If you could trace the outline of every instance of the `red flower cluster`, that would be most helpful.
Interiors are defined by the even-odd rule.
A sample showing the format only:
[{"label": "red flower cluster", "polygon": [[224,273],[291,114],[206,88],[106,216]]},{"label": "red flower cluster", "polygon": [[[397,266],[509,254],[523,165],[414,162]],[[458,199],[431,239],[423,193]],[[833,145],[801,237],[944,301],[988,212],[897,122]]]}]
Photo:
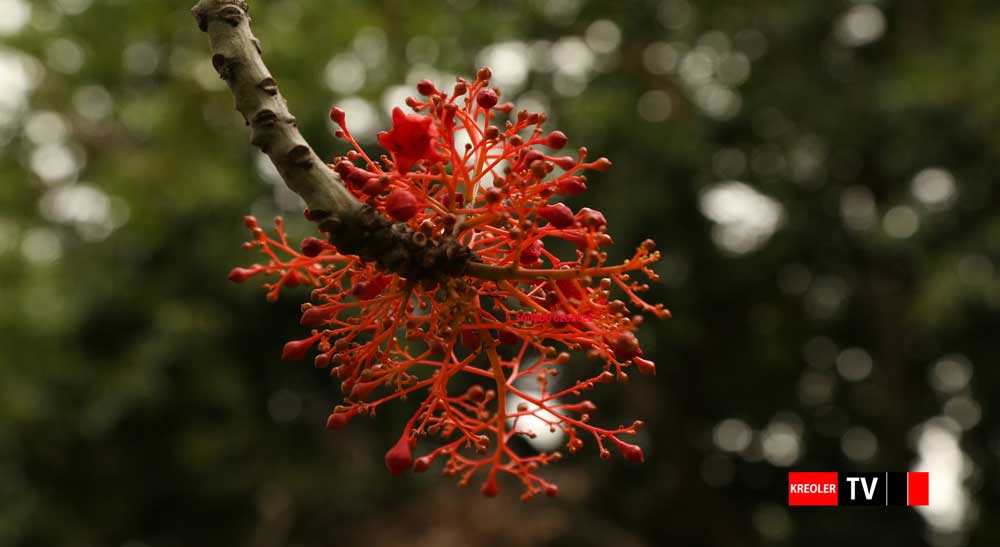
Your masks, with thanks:
[{"label": "red flower cluster", "polygon": [[[253,218],[246,219],[255,239],[245,245],[265,253],[267,264],[234,269],[229,278],[239,283],[256,274],[275,275],[277,280],[267,285],[269,299],[277,298],[282,287],[312,286],[311,302],[304,304],[301,324],[311,330],[309,337],[286,344],[283,359],[302,359],[315,348],[314,364],[339,379],[346,400],[329,415],[328,428],[341,430],[357,415],[372,415],[384,404],[416,398],[415,408],[397,443],[385,455],[389,472],[425,471],[441,459],[444,473],[466,484],[480,471],[485,477],[481,491],[489,497],[498,494],[497,474],[510,474],[524,485],[524,500],[541,493],[554,496],[558,488],[538,475],[539,467],[562,458],[560,451],[526,455],[512,449],[513,439],[537,435],[523,424],[528,417],[564,434],[568,452],[577,452],[590,437],[604,459],[614,447],[629,461],[642,462],[642,449],[621,439],[641,428],[641,422],[606,429],[591,423],[597,405],[581,397],[599,384],[627,380],[629,368],[653,375],[656,366],[644,357],[634,332],[643,319],[629,309],[669,318],[663,306],[647,304],[638,294],[649,287],[630,278],[634,271],[658,279],[649,266],[660,257],[651,241],[642,242],[632,257],[619,264],[608,264],[605,250],[612,242],[603,213],[585,207],[576,212],[552,199],[586,190],[585,170],[604,171],[612,165],[605,157],[589,162],[584,147],[574,156],[555,155],[569,141],[564,133],[543,131],[544,113],[514,112],[511,103],[499,103],[500,91],[489,87],[490,70],[483,68],[473,82],[460,79],[450,94],[423,80],[416,89],[426,98],[406,100],[417,115],[393,110],[393,129],[378,136],[388,155],[373,161],[352,137],[340,108],[330,112],[339,134],[354,149],[331,164],[355,196],[414,233],[413,243],[450,237],[469,247],[479,259],[465,274],[440,282],[407,280],[310,236],[297,249],[288,243],[279,218],[276,238],[266,235]],[[602,363],[597,372],[557,389],[553,379],[571,359],[571,350]],[[573,321],[518,324],[507,320],[521,314],[572,317]],[[560,240],[576,250],[564,258],[551,252]],[[456,146],[456,134],[464,134],[470,144]],[[624,300],[613,298],[613,289],[624,295]]]}]

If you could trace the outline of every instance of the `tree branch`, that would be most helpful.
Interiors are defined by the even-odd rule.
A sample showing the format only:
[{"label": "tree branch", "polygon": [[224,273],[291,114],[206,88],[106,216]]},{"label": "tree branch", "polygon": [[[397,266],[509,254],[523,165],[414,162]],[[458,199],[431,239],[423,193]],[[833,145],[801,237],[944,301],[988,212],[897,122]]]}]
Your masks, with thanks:
[{"label": "tree branch", "polygon": [[476,258],[470,249],[451,238],[432,240],[409,229],[404,222],[394,224],[367,205],[363,205],[348,192],[337,174],[320,159],[302,136],[275,81],[262,60],[260,42],[251,31],[247,0],[201,0],[191,9],[200,29],[208,33],[213,54],[212,62],[222,79],[226,81],[235,99],[237,109],[243,116],[251,130],[251,142],[269,156],[287,186],[305,200],[312,219],[319,222],[321,230],[329,233],[330,241],[344,254],[355,254],[413,282],[436,282],[464,274],[468,264]]},{"label": "tree branch", "polygon": [[221,78],[227,82],[236,102],[236,108],[243,116],[251,130],[251,142],[270,158],[288,187],[304,199],[314,218],[329,217],[339,222],[348,222],[360,212],[361,204],[346,190],[338,175],[319,158],[298,130],[296,119],[291,115],[274,79],[261,58],[260,41],[252,34],[246,0],[201,0],[192,10],[200,29],[208,33],[213,54],[212,61]]}]

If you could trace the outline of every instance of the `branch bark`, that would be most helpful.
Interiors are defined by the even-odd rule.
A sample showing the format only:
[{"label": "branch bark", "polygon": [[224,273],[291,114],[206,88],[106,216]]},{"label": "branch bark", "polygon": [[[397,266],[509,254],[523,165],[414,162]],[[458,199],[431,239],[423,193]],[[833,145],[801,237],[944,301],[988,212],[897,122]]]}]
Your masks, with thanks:
[{"label": "branch bark", "polygon": [[296,119],[289,112],[286,101],[280,93],[276,82],[262,60],[260,42],[251,32],[247,0],[201,0],[192,10],[200,29],[208,33],[213,54],[212,61],[221,78],[227,82],[236,102],[236,108],[243,116],[251,131],[251,142],[270,158],[288,187],[304,199],[310,211],[315,217],[329,218],[341,223],[350,222],[360,213],[362,206],[345,188],[338,175],[319,158],[298,130]]}]

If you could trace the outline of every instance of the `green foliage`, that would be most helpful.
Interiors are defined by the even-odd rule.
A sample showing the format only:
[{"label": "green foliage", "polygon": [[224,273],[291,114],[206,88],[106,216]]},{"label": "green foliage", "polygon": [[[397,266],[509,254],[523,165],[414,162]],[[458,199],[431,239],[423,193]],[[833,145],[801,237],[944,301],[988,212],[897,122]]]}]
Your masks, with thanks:
[{"label": "green foliage", "polygon": [[[664,280],[650,300],[667,302],[676,319],[642,327],[660,376],[633,384],[605,403],[627,417],[648,415],[645,466],[603,465],[591,450],[574,457],[558,471],[563,497],[521,508],[515,499],[485,500],[432,477],[391,478],[380,463],[398,422],[390,414],[332,435],[322,427],[339,387],[322,371],[278,361],[283,341],[296,337],[297,301],[267,305],[259,292],[226,282],[228,268],[244,262],[242,214],[288,215],[290,234],[311,235],[294,199],[262,167],[230,98],[211,67],[206,40],[182,3],[114,0],[0,1],[0,69],[0,381],[0,545],[286,545],[396,544],[698,545],[997,544],[1000,528],[988,517],[997,507],[997,422],[989,404],[997,395],[1000,222],[995,176],[1000,153],[997,44],[1000,12],[995,2],[779,2],[419,1],[275,0],[250,2],[266,58],[310,142],[327,158],[346,151],[333,137],[326,116],[330,105],[366,100],[385,128],[387,92],[427,74],[472,74],[490,45],[509,44],[493,62],[524,63],[525,77],[505,99],[545,104],[571,140],[615,161],[572,205],[600,204],[622,249],[652,236],[665,249]],[[906,470],[916,465],[922,423],[942,414],[972,465],[965,487],[973,507],[955,528],[930,528],[915,511],[791,511],[783,506],[786,469]],[[756,433],[747,449],[728,453],[721,420],[744,421]],[[939,384],[945,356],[974,371],[972,383],[953,392]],[[726,214],[758,222],[772,202],[782,213],[773,235],[756,224],[725,223]],[[602,53],[609,39],[594,21],[612,21],[622,40]],[[863,360],[848,348],[860,348],[871,358],[871,372],[850,382]],[[871,8],[884,15],[885,30],[861,45],[878,21]],[[328,87],[330,60],[339,58],[334,89]],[[545,56],[555,55],[563,71],[546,68]]]}]

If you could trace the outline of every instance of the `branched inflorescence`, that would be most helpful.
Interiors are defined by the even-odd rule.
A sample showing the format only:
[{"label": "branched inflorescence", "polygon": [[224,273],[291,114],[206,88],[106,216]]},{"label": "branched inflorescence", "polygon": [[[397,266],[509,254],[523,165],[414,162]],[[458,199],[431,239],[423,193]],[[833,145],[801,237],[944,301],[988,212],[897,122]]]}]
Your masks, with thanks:
[{"label": "branched inflorescence", "polygon": [[[473,82],[460,79],[450,94],[425,79],[416,87],[424,99],[408,98],[415,115],[393,110],[391,130],[380,134],[377,141],[387,153],[373,160],[350,134],[343,110],[333,108],[331,118],[353,150],[330,164],[371,217],[390,227],[399,245],[387,249],[401,256],[386,257],[367,249],[338,252],[332,227],[327,241],[308,236],[298,245],[289,244],[278,218],[275,237],[269,236],[251,216],[245,219],[255,238],[244,246],[263,251],[267,263],[232,270],[229,278],[238,283],[260,273],[277,277],[265,286],[272,301],[284,287],[312,286],[311,300],[302,307],[301,325],[312,330],[307,338],[286,343],[282,359],[302,359],[315,349],[314,364],[340,380],[345,399],[329,416],[327,427],[341,430],[358,414],[373,416],[382,405],[398,400],[418,400],[398,442],[386,453],[386,466],[394,475],[410,469],[422,473],[441,460],[444,474],[458,477],[464,486],[479,472],[484,496],[498,494],[497,474],[510,473],[524,485],[524,500],[540,493],[555,495],[558,488],[538,475],[539,466],[561,459],[561,452],[527,453],[512,440],[537,434],[522,424],[529,417],[565,434],[571,454],[592,438],[602,458],[610,458],[612,448],[634,463],[644,460],[641,448],[622,439],[635,434],[643,423],[607,428],[592,424],[596,405],[584,395],[598,384],[627,380],[629,368],[653,375],[655,364],[645,358],[634,333],[646,313],[669,318],[662,305],[650,305],[638,295],[649,287],[631,278],[637,271],[656,281],[651,265],[660,256],[648,239],[622,264],[608,264],[604,249],[612,243],[603,213],[585,207],[576,212],[556,199],[586,190],[585,170],[603,172],[612,165],[605,157],[588,162],[584,147],[574,156],[555,155],[568,141],[561,131],[544,132],[545,114],[514,111],[511,103],[499,103],[499,91],[489,87],[490,71],[484,67]],[[567,366],[571,351],[581,351],[603,366],[562,390],[549,380]],[[460,261],[440,265],[425,257],[424,264],[396,267],[428,248],[446,249]],[[561,239],[573,256],[553,254]]]}]

